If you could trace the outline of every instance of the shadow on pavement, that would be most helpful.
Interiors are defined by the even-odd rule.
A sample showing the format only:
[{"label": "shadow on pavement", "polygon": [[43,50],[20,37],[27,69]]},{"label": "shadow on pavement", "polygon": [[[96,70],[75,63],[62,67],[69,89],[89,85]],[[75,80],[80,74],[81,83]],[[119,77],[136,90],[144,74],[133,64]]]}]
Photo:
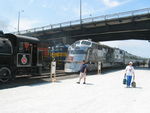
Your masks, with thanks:
[{"label": "shadow on pavement", "polygon": [[[45,75],[46,76],[35,76],[17,77],[15,80],[7,82],[8,83],[0,83],[0,90],[5,89],[18,87],[23,86],[37,86],[41,85],[48,84],[52,83],[50,80],[49,76]],[[53,83],[60,83],[62,82],[59,80],[70,79],[79,77],[79,73],[75,73],[77,74],[67,75],[65,75],[56,77],[57,80]],[[105,74],[114,72],[119,71],[125,68],[108,68],[106,69],[102,69],[101,75],[105,75]],[[150,68],[142,67],[135,67],[135,70],[150,70]],[[92,71],[94,72],[88,72],[87,75],[88,76],[96,75],[97,73],[97,71]],[[95,84],[88,83],[85,85],[93,85]],[[141,87],[137,87],[135,88],[142,89],[142,87]]]},{"label": "shadow on pavement", "polygon": [[86,85],[95,85],[92,83],[86,83]]},{"label": "shadow on pavement", "polygon": [[[106,68],[102,69],[102,70],[100,74],[102,75],[110,73],[119,71],[125,68]],[[99,76],[98,72],[96,71],[91,71],[93,72],[88,72],[87,75],[88,75],[91,76],[89,75],[94,75],[98,74]]]},{"label": "shadow on pavement", "polygon": [[10,81],[6,83],[0,83],[0,90],[5,89],[18,87],[23,86],[34,86],[47,84],[51,83],[50,79],[49,78],[44,76],[45,77],[41,76],[37,76],[39,77],[21,77],[17,78],[14,80]]},{"label": "shadow on pavement", "polygon": [[150,68],[146,67],[135,67],[135,70],[150,70]]},{"label": "shadow on pavement", "polygon": [[137,87],[134,89],[144,89],[141,87]]}]

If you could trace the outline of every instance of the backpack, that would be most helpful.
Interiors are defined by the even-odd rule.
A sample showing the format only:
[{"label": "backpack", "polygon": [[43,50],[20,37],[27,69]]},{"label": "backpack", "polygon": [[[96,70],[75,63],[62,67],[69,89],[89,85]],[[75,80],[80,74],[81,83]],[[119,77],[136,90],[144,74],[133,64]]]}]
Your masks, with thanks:
[{"label": "backpack", "polygon": [[131,84],[134,89],[136,86],[136,82],[134,80]]}]

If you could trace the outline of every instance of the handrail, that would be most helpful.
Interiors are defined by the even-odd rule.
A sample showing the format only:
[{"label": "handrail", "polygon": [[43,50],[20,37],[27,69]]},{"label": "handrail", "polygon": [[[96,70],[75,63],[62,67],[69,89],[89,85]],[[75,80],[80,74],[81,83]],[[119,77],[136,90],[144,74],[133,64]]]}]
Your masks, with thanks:
[{"label": "handrail", "polygon": [[[150,8],[146,8],[142,9],[130,11],[117,13],[105,15],[95,17],[85,18],[81,20],[82,24],[93,22],[102,21],[109,19],[116,19],[129,16],[135,16],[143,14],[150,14]],[[20,31],[19,34],[23,34],[37,32],[39,31],[50,30],[58,28],[66,27],[70,27],[74,25],[80,25],[80,20],[73,20],[75,21],[71,21],[55,24],[49,25],[41,27],[34,28]],[[14,34],[18,34],[18,32],[13,32]]]}]

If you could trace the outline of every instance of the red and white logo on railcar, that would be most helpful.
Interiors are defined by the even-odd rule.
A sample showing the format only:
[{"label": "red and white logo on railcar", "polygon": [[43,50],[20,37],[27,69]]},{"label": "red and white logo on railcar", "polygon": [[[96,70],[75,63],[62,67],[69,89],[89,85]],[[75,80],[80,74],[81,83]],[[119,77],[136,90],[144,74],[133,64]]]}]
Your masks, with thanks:
[{"label": "red and white logo on railcar", "polygon": [[27,59],[26,55],[23,55],[23,57],[21,59],[22,64],[26,64],[28,60]]}]

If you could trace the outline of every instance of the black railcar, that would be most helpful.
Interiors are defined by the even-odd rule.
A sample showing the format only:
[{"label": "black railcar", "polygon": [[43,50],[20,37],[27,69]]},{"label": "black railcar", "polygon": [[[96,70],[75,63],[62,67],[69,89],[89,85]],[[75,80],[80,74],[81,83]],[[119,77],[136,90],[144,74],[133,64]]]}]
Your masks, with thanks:
[{"label": "black railcar", "polygon": [[40,42],[38,38],[31,37],[19,35],[9,34],[3,34],[1,31],[0,38],[0,81],[5,82],[16,77],[16,75],[22,75],[35,74],[39,74],[42,67],[42,55],[38,47],[39,42]]}]

